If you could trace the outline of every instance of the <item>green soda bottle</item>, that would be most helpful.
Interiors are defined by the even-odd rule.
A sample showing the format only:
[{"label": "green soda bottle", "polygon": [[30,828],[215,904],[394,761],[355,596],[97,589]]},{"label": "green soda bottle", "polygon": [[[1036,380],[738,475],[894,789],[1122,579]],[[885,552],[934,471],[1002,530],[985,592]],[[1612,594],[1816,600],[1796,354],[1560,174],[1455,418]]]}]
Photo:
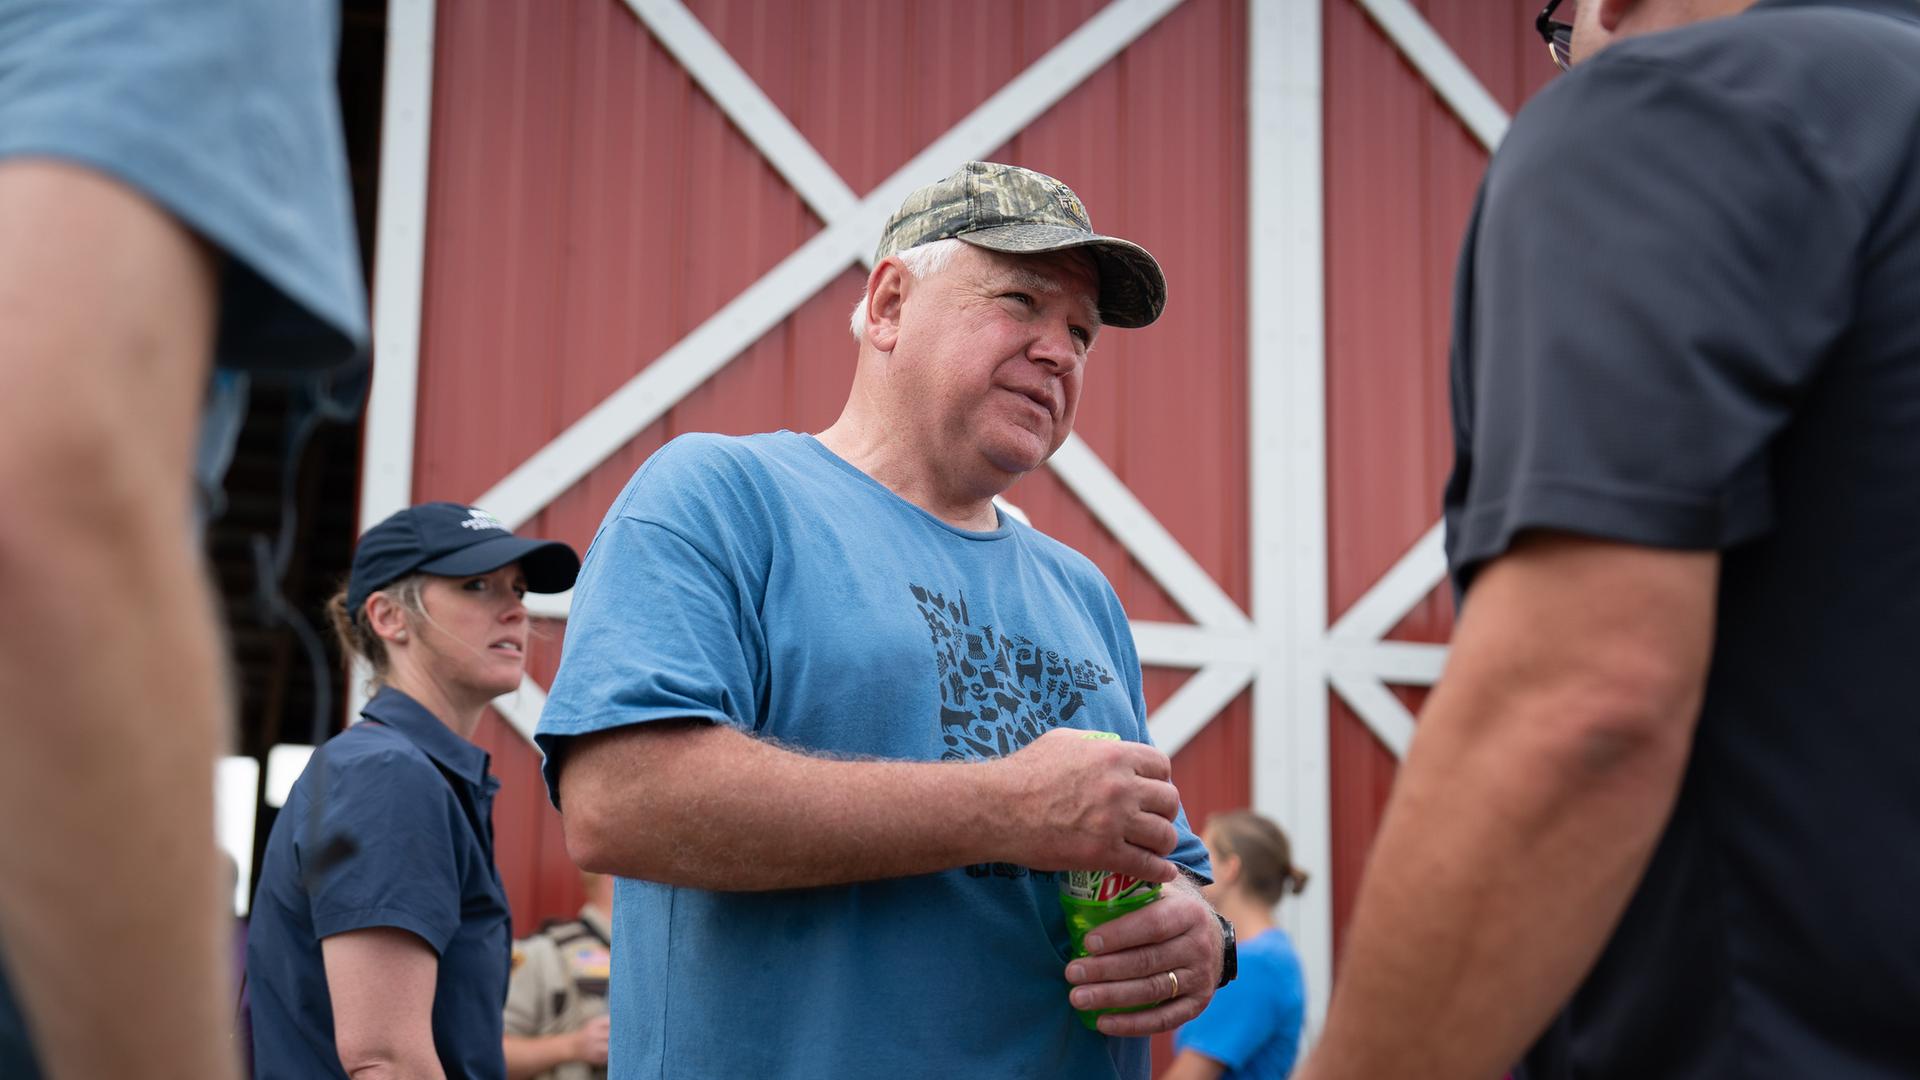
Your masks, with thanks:
[{"label": "green soda bottle", "polygon": [[[1083,938],[1094,927],[1140,908],[1158,899],[1162,890],[1162,885],[1111,871],[1066,871],[1059,874],[1059,899],[1069,931],[1074,957],[1087,956]],[[1097,1031],[1097,1017],[1105,1013],[1137,1011],[1151,1006],[1140,1005],[1089,1011],[1076,1009],[1084,1027]],[[1118,740],[1119,736],[1113,732],[1092,731],[1084,733],[1085,738]]]}]

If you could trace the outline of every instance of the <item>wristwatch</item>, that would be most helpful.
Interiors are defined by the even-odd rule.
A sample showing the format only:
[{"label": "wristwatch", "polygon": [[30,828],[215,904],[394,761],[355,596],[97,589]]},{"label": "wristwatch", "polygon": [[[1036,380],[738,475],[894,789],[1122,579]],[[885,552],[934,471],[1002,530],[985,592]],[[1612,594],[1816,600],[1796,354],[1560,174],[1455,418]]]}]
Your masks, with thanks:
[{"label": "wristwatch", "polygon": [[1213,916],[1218,920],[1222,933],[1222,967],[1217,989],[1225,986],[1237,976],[1237,947],[1235,930],[1231,922],[1216,911]]}]

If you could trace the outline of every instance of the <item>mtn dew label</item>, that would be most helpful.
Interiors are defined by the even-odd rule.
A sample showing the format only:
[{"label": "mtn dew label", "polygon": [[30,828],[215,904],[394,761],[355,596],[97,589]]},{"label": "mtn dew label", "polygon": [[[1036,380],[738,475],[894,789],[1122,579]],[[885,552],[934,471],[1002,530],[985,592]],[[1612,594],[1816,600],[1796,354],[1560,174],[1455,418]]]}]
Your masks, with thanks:
[{"label": "mtn dew label", "polygon": [[1058,875],[1060,895],[1080,901],[1107,904],[1123,901],[1129,897],[1144,896],[1150,898],[1159,894],[1160,884],[1111,871],[1067,871]]},{"label": "mtn dew label", "polygon": [[[1145,906],[1159,898],[1163,887],[1159,884],[1116,872],[1102,871],[1068,871],[1057,874],[1059,898],[1071,940],[1073,956],[1080,957],[1088,955],[1084,943],[1085,935],[1095,927]],[[1089,1011],[1076,1009],[1083,1025],[1096,1031],[1097,1015],[1108,1012],[1125,1012],[1150,1007],[1141,1006]]]}]

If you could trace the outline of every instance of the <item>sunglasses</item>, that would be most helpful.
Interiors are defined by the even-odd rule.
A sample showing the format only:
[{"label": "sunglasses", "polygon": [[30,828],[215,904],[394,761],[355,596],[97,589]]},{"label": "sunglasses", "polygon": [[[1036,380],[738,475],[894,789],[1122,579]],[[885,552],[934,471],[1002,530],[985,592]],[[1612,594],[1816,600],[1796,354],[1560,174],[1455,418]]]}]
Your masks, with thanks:
[{"label": "sunglasses", "polygon": [[[1573,28],[1571,23],[1556,21],[1553,17],[1556,10],[1562,6],[1563,0],[1550,0],[1535,20],[1535,29],[1546,43],[1553,63],[1563,72],[1571,66],[1570,50]],[[1569,5],[1569,13],[1577,7],[1577,3]]]}]

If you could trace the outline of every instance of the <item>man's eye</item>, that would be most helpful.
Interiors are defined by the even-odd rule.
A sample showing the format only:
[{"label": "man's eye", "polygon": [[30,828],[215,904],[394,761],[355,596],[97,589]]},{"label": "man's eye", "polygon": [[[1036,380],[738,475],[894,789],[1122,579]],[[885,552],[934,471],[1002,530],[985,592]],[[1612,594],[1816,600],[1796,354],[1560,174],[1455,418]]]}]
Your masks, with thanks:
[{"label": "man's eye", "polygon": [[1032,297],[1028,294],[1017,292],[1005,294],[1006,297],[1014,300],[1017,302],[1030,307],[1034,304]]},{"label": "man's eye", "polygon": [[483,591],[486,587],[486,580],[483,578],[471,579],[465,583],[464,588],[470,591]]},{"label": "man's eye", "polygon": [[1070,332],[1084,345],[1090,343],[1091,337],[1088,331],[1083,328],[1075,326],[1070,328]]}]

